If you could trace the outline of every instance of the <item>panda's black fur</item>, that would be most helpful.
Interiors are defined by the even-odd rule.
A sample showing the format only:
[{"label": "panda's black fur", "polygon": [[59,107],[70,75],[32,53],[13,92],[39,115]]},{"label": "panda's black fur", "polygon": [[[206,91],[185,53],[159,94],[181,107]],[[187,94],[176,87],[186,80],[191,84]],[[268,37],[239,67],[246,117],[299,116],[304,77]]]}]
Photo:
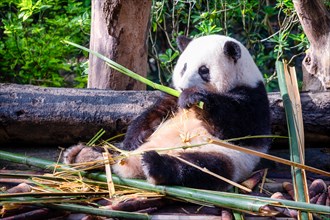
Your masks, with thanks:
[{"label": "panda's black fur", "polygon": [[[136,151],[143,151],[142,156],[133,156],[115,164],[113,168],[114,172],[121,176],[131,178],[146,178],[150,183],[169,185],[180,185],[197,188],[221,190],[228,190],[228,184],[219,179],[197,169],[177,159],[179,157],[202,168],[206,168],[214,173],[235,181],[241,181],[250,174],[258,162],[259,158],[212,144],[195,148],[155,152],[155,149],[205,143],[209,138],[225,140],[242,137],[258,135],[270,135],[270,118],[268,98],[260,73],[246,49],[237,41],[231,38],[223,36],[207,36],[193,41],[184,37],[178,37],[178,46],[183,53],[179,60],[174,72],[173,81],[174,87],[182,92],[178,98],[169,95],[163,94],[156,103],[140,115],[130,124],[124,140],[120,146],[123,150]],[[265,138],[249,138],[231,141],[238,145],[263,152],[267,152],[269,145],[269,140]],[[203,102],[203,110],[196,106],[198,102]],[[202,55],[188,54],[195,50]],[[67,152],[66,157],[70,157],[70,152]],[[204,46],[199,43],[205,43],[205,53]],[[211,57],[207,57],[210,51]],[[215,63],[215,68],[211,65]],[[182,135],[187,137],[177,137]]]}]

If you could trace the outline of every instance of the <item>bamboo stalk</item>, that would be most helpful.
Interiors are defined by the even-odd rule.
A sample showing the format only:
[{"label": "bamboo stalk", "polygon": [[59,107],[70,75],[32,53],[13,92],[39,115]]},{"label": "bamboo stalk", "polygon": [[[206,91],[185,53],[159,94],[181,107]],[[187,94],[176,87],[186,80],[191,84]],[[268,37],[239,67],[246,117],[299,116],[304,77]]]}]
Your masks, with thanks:
[{"label": "bamboo stalk", "polygon": [[291,161],[278,157],[267,154],[242,147],[223,141],[212,139],[210,139],[209,142],[210,143],[214,144],[239,151],[249,154],[253,155],[266,159],[281,163],[286,165],[293,166],[299,168],[304,169],[311,172],[322,175],[330,177],[330,173],[326,171],[321,170],[316,168],[305,165],[295,162]]},{"label": "bamboo stalk", "polygon": [[95,134],[92,138],[86,145],[89,146],[93,146],[96,141],[105,133],[105,130],[104,129],[100,129],[97,133],[98,134]]},{"label": "bamboo stalk", "polygon": [[[308,212],[323,214],[330,214],[329,208],[325,206],[292,201],[258,197],[254,196],[242,195],[230,193],[204,190],[200,190],[177,186],[170,186],[152,185],[143,180],[133,179],[124,179],[117,176],[113,175],[113,181],[115,184],[128,186],[160,193],[164,195],[174,197],[174,198],[185,199],[192,201],[207,203],[226,208],[238,210],[239,209],[246,212],[255,212],[262,215],[273,215],[274,213],[263,208],[268,205],[283,207],[287,207]],[[57,165],[53,162],[45,160],[7,152],[0,150],[0,158],[3,160],[35,166],[45,169],[51,169],[56,166],[58,170],[64,170],[69,169],[71,172],[73,169],[67,166]],[[106,182],[106,176],[102,173],[88,173],[84,171],[81,172],[77,171],[75,172],[90,179]]]},{"label": "bamboo stalk", "polygon": [[[304,151],[302,145],[303,139],[302,141],[303,135],[300,134],[304,131],[299,130],[302,126],[294,109],[293,104],[296,108],[298,103],[295,103],[294,93],[298,94],[297,90],[297,86],[293,84],[291,79],[289,79],[289,76],[285,76],[285,71],[287,75],[289,74],[288,70],[285,70],[283,62],[276,61],[276,67],[279,83],[282,98],[285,110],[288,128],[290,148],[290,157],[291,161],[299,163],[304,165]],[[308,202],[308,191],[305,170],[300,168],[295,167],[291,167],[292,177],[296,201]],[[312,215],[307,213],[303,212],[298,214],[298,219],[312,219]],[[290,76],[291,78],[296,76]],[[300,126],[297,124],[300,123]]]},{"label": "bamboo stalk", "polygon": [[105,169],[107,180],[108,189],[109,193],[109,197],[110,199],[113,198],[113,197],[115,193],[115,189],[114,184],[112,178],[112,174],[109,161],[109,154],[107,150],[105,148],[106,152],[103,153],[103,157],[105,161]]},{"label": "bamboo stalk", "polygon": [[94,208],[86,206],[73,204],[45,204],[41,206],[52,208],[71,211],[72,211],[80,213],[86,213],[101,216],[117,218],[128,218],[140,220],[151,220],[152,218],[150,215],[141,213],[132,212],[128,212],[112,210],[107,210],[98,208]]},{"label": "bamboo stalk", "polygon": [[[124,158],[135,155],[140,155],[145,152],[154,150],[158,152],[173,150],[180,149],[185,149],[199,147],[208,144],[215,144],[224,147],[242,152],[253,155],[276,162],[284,164],[289,166],[293,166],[299,168],[321,175],[330,177],[330,172],[329,172],[322,170],[309,166],[288,160],[278,157],[250,149],[229,143],[228,141],[238,140],[252,138],[250,137],[257,138],[264,138],[275,137],[267,135],[263,136],[255,136],[239,138],[235,138],[226,140],[208,139],[209,140],[207,142],[193,145],[186,145],[173,147],[161,148],[151,148],[147,150],[135,151],[132,153],[128,151],[123,151],[119,149],[115,149],[120,152],[123,156],[123,158]],[[275,136],[276,137],[278,137],[285,138],[280,136]],[[119,160],[119,157],[115,158]]]},{"label": "bamboo stalk", "polygon": [[106,195],[109,193],[107,192],[25,192],[23,193],[1,193],[0,195],[0,199],[6,198],[21,197],[35,197],[54,196],[60,196],[79,197],[89,196],[98,195]]},{"label": "bamboo stalk", "polygon": [[247,192],[252,192],[252,190],[231,180],[217,174],[211,171],[204,167],[203,168],[192,163],[180,157],[176,156],[173,157],[175,158],[186,164],[187,164],[199,170],[217,178],[234,186],[238,188]]}]

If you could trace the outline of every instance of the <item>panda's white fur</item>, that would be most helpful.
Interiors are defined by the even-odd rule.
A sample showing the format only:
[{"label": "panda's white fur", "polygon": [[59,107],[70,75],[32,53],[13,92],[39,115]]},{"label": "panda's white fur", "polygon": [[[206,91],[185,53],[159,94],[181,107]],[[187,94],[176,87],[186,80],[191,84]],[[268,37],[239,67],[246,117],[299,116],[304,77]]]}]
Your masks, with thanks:
[{"label": "panda's white fur", "polygon": [[[206,167],[212,169],[220,175],[225,175],[234,181],[240,181],[249,176],[259,161],[258,157],[246,154],[213,144],[207,143],[208,139],[229,138],[240,137],[240,130],[247,129],[247,135],[262,134],[269,134],[268,98],[264,89],[262,76],[247,49],[238,41],[230,37],[218,35],[211,35],[198,38],[191,41],[185,45],[175,67],[172,80],[174,88],[182,92],[178,100],[160,101],[133,121],[129,128],[124,141],[120,147],[123,149],[132,151],[130,157],[123,159],[112,166],[113,172],[124,178],[145,178],[150,182],[156,184],[177,184],[201,188],[226,190],[228,185],[216,182],[219,180],[210,179],[210,184],[207,175],[178,162],[174,157],[184,157],[191,162],[201,164]],[[219,119],[216,115],[208,115],[195,106],[191,106],[190,94],[194,97],[193,102],[203,98],[207,105],[213,108],[208,110],[213,114],[219,109]],[[262,142],[262,147],[257,140],[251,144],[243,144],[245,147],[267,153],[268,142]],[[253,119],[243,119],[250,117],[244,113],[241,107],[252,113],[260,110],[262,116],[255,115],[251,117],[258,121],[255,125]],[[200,66],[205,66],[209,73],[204,81],[199,73]],[[220,124],[228,119],[236,117],[237,122],[230,124]],[[196,145],[203,144],[202,146],[182,149],[178,147]],[[232,45],[224,51],[224,47],[229,41]],[[260,90],[261,103],[253,96],[258,96]],[[241,118],[251,124],[240,124]],[[225,109],[226,115],[221,115],[221,109]],[[179,106],[187,102],[186,107]],[[233,130],[230,126],[237,126]],[[155,149],[158,153],[151,153]],[[216,164],[223,165],[223,169]],[[264,116],[265,123],[261,122]],[[249,93],[246,98],[245,91]],[[257,128],[251,128],[251,133],[249,126]],[[224,103],[219,103],[222,99]],[[230,107],[232,102],[234,107]],[[167,148],[177,148],[169,150]]]}]

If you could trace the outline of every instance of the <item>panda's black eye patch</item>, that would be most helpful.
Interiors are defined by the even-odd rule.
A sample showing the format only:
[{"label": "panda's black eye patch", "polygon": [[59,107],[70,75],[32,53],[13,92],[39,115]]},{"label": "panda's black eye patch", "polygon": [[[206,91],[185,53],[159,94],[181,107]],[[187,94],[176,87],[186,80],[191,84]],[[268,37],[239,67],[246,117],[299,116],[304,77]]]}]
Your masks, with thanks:
[{"label": "panda's black eye patch", "polygon": [[210,80],[210,72],[208,68],[204,65],[200,67],[199,66],[198,73],[204,81],[209,82]]}]

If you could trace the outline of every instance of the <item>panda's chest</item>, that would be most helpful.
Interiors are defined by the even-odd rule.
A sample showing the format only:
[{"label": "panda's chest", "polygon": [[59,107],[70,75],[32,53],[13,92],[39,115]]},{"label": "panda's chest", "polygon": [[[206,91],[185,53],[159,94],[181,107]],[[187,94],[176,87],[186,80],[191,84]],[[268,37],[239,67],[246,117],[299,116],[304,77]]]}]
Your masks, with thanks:
[{"label": "panda's chest", "polygon": [[193,145],[202,144],[207,142],[209,138],[212,138],[212,135],[210,135],[206,128],[206,123],[197,117],[197,113],[192,109],[187,110],[179,110],[174,116],[160,124],[155,132],[149,137],[147,146],[157,146],[157,148],[164,148],[179,147],[189,145]]}]

